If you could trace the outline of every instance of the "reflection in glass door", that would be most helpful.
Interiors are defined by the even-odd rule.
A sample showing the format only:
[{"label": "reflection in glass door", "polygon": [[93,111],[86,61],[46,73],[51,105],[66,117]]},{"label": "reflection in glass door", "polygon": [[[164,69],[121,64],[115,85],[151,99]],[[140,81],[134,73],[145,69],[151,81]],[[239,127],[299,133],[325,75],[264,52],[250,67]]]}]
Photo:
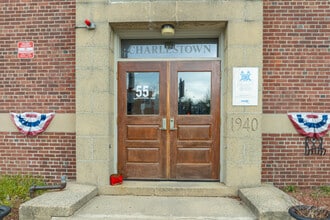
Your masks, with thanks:
[{"label": "reflection in glass door", "polygon": [[211,83],[211,72],[178,72],[178,114],[183,115],[197,114],[200,115],[206,115],[210,114],[210,110],[211,108],[210,103],[211,93],[210,95]]}]

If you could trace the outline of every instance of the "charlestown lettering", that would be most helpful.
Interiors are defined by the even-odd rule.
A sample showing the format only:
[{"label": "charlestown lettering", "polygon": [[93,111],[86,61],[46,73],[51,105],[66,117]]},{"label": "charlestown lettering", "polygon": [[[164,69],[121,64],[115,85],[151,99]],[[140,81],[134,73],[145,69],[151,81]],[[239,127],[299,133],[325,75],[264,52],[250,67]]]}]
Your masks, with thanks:
[{"label": "charlestown lettering", "polygon": [[176,42],[168,44],[160,42],[156,42],[150,41],[148,45],[145,41],[142,45],[142,43],[134,42],[124,42],[122,50],[122,57],[125,58],[175,58],[180,57],[178,58],[191,57],[217,57],[217,43],[209,42],[211,43],[199,42],[192,42],[194,43],[187,42],[181,43],[183,42]]},{"label": "charlestown lettering", "polygon": [[174,46],[174,48],[165,48],[164,46],[160,45],[151,45],[153,46],[147,45],[137,45],[135,46],[131,46],[127,52],[127,53],[131,55],[138,54],[163,54],[184,53],[188,54],[195,53],[211,53],[211,45],[182,45]]}]

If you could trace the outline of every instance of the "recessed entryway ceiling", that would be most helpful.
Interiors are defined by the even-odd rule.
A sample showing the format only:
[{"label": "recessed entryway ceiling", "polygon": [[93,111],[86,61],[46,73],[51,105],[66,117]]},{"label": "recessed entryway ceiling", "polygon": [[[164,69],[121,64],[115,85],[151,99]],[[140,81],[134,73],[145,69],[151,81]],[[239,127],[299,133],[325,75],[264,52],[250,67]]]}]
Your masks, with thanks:
[{"label": "recessed entryway ceiling", "polygon": [[175,35],[171,36],[173,38],[181,38],[190,37],[188,38],[199,37],[207,38],[214,37],[219,37],[221,31],[225,28],[226,22],[202,22],[198,21],[188,22],[179,22],[167,21],[169,22],[163,21],[165,22],[142,22],[120,23],[112,23],[110,24],[113,29],[118,35],[119,37],[127,39],[138,38],[162,38],[161,29],[162,25],[166,24],[170,24],[174,26],[175,30]]}]

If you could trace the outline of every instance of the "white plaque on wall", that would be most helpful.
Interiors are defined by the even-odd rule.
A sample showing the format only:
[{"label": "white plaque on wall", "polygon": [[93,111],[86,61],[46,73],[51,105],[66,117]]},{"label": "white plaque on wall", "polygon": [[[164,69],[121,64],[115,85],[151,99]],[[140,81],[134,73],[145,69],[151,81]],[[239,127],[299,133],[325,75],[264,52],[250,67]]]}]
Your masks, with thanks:
[{"label": "white plaque on wall", "polygon": [[234,67],[233,70],[233,105],[238,106],[249,106],[258,105],[258,68],[256,67]]}]

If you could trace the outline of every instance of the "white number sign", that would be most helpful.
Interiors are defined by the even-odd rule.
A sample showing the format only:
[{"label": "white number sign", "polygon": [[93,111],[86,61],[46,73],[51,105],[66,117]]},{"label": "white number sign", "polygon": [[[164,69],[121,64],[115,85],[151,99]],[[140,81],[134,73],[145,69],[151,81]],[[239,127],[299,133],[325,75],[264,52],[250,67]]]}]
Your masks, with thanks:
[{"label": "white number sign", "polygon": [[137,99],[146,98],[149,96],[149,86],[147,85],[137,85],[136,88],[136,97]]}]

